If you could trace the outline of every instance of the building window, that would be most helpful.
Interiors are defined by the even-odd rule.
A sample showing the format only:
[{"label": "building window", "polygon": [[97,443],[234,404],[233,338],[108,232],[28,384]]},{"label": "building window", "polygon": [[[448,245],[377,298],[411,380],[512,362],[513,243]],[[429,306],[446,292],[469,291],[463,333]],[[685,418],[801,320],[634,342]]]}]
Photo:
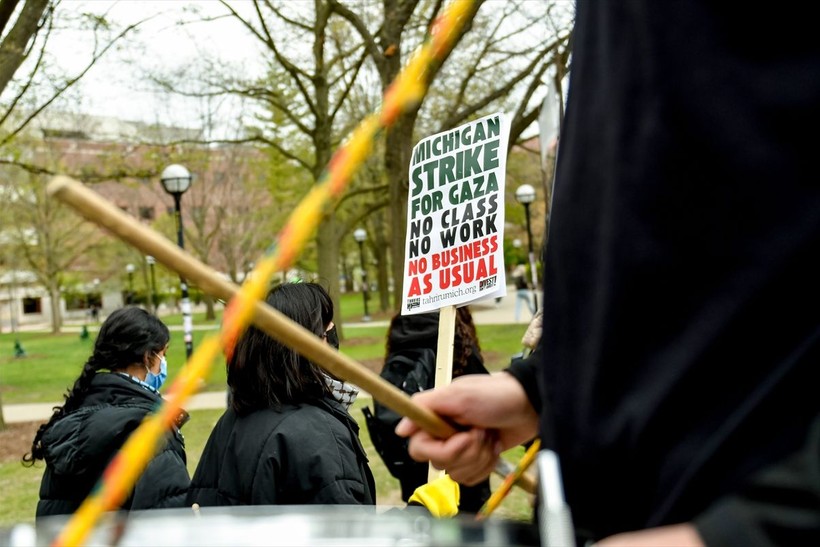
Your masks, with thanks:
[{"label": "building window", "polygon": [[42,314],[41,298],[26,297],[22,299],[23,305],[23,314]]},{"label": "building window", "polygon": [[77,130],[46,129],[44,129],[43,134],[46,139],[51,138],[63,139],[78,140],[88,140],[88,136],[85,132]]},{"label": "building window", "polygon": [[140,206],[139,209],[139,218],[145,220],[153,220],[155,216],[154,207]]}]

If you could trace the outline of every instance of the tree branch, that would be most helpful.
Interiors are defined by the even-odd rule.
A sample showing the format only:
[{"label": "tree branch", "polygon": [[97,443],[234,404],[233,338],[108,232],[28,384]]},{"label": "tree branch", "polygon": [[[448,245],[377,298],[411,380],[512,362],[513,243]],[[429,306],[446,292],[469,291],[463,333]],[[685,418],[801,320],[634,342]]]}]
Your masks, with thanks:
[{"label": "tree branch", "polygon": [[13,77],[14,74],[28,55],[30,43],[44,23],[44,18],[48,17],[51,13],[46,11],[50,4],[50,0],[27,0],[24,5],[15,23],[0,45],[0,94],[4,90]]},{"label": "tree branch", "polygon": [[66,91],[80,80],[96,63],[101,58],[120,40],[133,30],[158,15],[153,15],[128,26],[119,33],[107,44],[101,50],[94,53],[91,59],[81,72],[61,85],[50,98],[34,110],[12,131],[4,137],[0,144],[1,146],[6,144],[17,135],[37,116],[50,105]]},{"label": "tree branch", "polygon": [[544,56],[557,47],[558,41],[556,41],[546,47],[540,52],[536,56],[531,62],[514,77],[507,81],[505,85],[497,89],[485,96],[474,104],[452,115],[439,125],[438,131],[442,131],[447,128],[453,127],[457,125],[494,101],[506,95],[519,83],[531,73]]},{"label": "tree branch", "polygon": [[337,0],[329,0],[329,4],[333,11],[349,22],[359,34],[364,42],[365,47],[378,68],[386,61],[382,50],[377,43],[375,39],[359,16]]}]

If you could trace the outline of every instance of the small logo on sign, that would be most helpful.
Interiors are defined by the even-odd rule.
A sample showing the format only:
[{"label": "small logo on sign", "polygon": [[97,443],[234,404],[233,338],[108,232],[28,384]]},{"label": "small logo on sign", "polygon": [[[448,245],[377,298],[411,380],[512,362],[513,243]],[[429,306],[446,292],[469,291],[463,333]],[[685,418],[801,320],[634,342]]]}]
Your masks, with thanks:
[{"label": "small logo on sign", "polygon": [[481,280],[479,286],[479,290],[483,291],[483,290],[495,287],[497,282],[497,276],[493,276],[493,277]]},{"label": "small logo on sign", "polygon": [[420,298],[411,298],[413,299],[408,299],[407,304],[407,311],[409,311],[420,306],[421,303]]}]

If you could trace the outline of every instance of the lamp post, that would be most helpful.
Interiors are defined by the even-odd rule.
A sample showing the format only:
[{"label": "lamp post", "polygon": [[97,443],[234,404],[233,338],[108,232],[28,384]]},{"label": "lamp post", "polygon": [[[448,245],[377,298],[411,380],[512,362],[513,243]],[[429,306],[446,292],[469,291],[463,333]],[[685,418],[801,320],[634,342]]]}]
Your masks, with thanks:
[{"label": "lamp post", "polygon": [[[189,189],[192,179],[190,172],[183,166],[178,164],[173,164],[166,167],[161,174],[161,183],[165,191],[173,196],[175,205],[175,217],[177,232],[177,240],[179,248],[184,249],[183,221],[181,211],[181,196]],[[181,299],[181,305],[183,320],[184,341],[186,350],[186,358],[190,358],[193,351],[192,319],[188,288],[186,280],[180,275]]]},{"label": "lamp post", "polygon": [[359,228],[354,231],[353,236],[359,247],[360,257],[360,265],[362,272],[362,284],[364,311],[363,321],[369,321],[370,317],[368,311],[368,292],[367,275],[365,267],[363,244],[366,238],[366,232],[363,228]]},{"label": "lamp post", "polygon": [[156,261],[153,256],[148,255],[144,258],[146,258],[146,262],[149,266],[150,280],[150,302],[152,313],[156,315],[157,313],[156,291],[155,272],[155,265]]},{"label": "lamp post", "polygon": [[128,292],[126,296],[126,305],[130,305],[133,300],[133,274],[135,270],[135,266],[130,263],[125,266],[128,277]]},{"label": "lamp post", "polygon": [[515,194],[516,200],[524,206],[525,210],[526,225],[528,240],[528,253],[533,291],[534,308],[537,312],[538,307],[537,286],[538,288],[535,258],[533,249],[531,229],[530,208],[530,204],[535,200],[536,196],[534,187],[528,184],[523,184],[517,188]]}]

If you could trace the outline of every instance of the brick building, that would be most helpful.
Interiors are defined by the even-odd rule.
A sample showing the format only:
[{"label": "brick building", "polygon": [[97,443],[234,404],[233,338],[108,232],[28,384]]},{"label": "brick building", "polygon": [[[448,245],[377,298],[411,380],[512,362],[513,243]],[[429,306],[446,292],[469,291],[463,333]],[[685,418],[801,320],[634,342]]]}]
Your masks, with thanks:
[{"label": "brick building", "polygon": [[[234,278],[243,275],[247,260],[231,256],[229,245],[217,245],[209,238],[236,215],[270,203],[270,195],[248,186],[264,169],[265,153],[250,145],[216,146],[189,144],[202,140],[201,130],[167,127],[87,115],[54,114],[35,118],[20,141],[26,163],[46,167],[49,171],[69,174],[92,186],[94,190],[123,210],[174,239],[174,199],[162,189],[158,174],[170,163],[182,163],[188,167],[194,178],[192,186],[182,199],[186,238],[186,248],[218,270]],[[148,290],[148,264],[139,252],[123,244],[111,257],[103,261],[90,253],[76,257],[69,268],[70,287],[60,286],[60,314],[65,320],[85,317],[91,304],[101,305],[103,314],[123,304],[129,290],[136,292]],[[6,251],[0,273],[0,326],[5,330],[12,326],[50,323],[52,315],[51,291]],[[105,238],[101,231],[87,228],[89,241]],[[0,188],[17,183],[11,176],[5,176]],[[11,239],[6,234],[0,233],[0,248]],[[35,247],[42,235],[32,228]],[[134,273],[125,273],[127,264],[133,264]],[[256,249],[248,249],[249,253],[256,257]],[[45,176],[37,184],[48,182]]]}]

